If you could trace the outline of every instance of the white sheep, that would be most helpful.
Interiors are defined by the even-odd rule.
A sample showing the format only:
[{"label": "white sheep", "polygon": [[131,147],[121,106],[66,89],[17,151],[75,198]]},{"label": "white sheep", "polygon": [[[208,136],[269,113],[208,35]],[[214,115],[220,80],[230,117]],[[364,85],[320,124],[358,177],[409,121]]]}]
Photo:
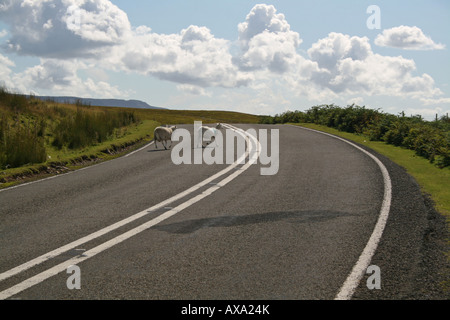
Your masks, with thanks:
[{"label": "white sheep", "polygon": [[223,126],[219,123],[217,123],[215,127],[216,128],[212,128],[207,126],[201,126],[198,130],[198,146],[196,147],[203,147],[203,141],[207,141],[206,146],[213,142],[215,142],[215,138],[217,134],[217,130],[220,130]]},{"label": "white sheep", "polygon": [[[155,128],[154,132],[154,136],[155,150],[157,147],[157,141],[162,143],[162,144],[167,151],[166,142],[166,141],[170,141],[172,145],[171,137],[173,132],[176,128],[176,126],[166,127],[160,127],[162,126]],[[169,148],[171,147],[170,145]]]}]

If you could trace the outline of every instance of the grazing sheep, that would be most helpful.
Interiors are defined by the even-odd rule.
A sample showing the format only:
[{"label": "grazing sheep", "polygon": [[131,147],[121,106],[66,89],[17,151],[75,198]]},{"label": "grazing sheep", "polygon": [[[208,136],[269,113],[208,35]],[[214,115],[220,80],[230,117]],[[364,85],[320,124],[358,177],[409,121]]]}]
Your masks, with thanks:
[{"label": "grazing sheep", "polygon": [[206,142],[207,140],[206,146],[213,142],[215,142],[215,137],[217,134],[217,130],[218,130],[222,129],[222,125],[218,122],[215,127],[216,128],[212,128],[207,126],[201,126],[198,130],[198,144],[200,144],[196,147],[203,147],[203,139],[204,137]]},{"label": "grazing sheep", "polygon": [[[167,151],[166,142],[166,141],[170,141],[171,143],[171,137],[173,132],[176,128],[176,126],[172,126],[170,127],[159,127],[155,128],[154,132],[154,136],[155,150],[157,147],[157,141],[162,143],[162,144]],[[170,145],[169,148],[171,147]]]}]

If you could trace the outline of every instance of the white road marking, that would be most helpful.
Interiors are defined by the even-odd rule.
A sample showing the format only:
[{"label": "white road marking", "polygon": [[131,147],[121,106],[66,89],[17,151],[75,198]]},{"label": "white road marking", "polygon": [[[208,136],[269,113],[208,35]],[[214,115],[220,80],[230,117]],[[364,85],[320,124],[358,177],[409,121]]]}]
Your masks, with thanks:
[{"label": "white road marking", "polygon": [[[64,173],[55,175],[45,178],[20,184],[13,186],[1,189],[0,188],[0,192],[1,192],[21,187],[36,183],[42,182],[48,180],[60,177],[80,171],[96,167],[96,166],[101,165],[109,161],[105,161],[99,163],[71,171]],[[127,157],[144,149],[148,147],[154,143],[154,141],[151,141],[151,142],[147,144],[139,149],[125,155],[123,157]],[[110,160],[110,161],[121,158],[121,157]]]},{"label": "white road marking", "polygon": [[[74,265],[90,258],[107,249],[124,241],[141,232],[146,230],[163,221],[208,196],[234,179],[250,167],[253,162],[249,161],[242,166],[242,170],[235,171],[230,175],[222,180],[214,186],[209,188],[198,195],[188,200],[174,208],[145,223],[85,252],[81,255],[70,259],[32,277],[27,279],[20,283],[1,292],[0,293],[0,300],[6,299],[47,279],[67,269],[70,265]],[[185,191],[159,204],[134,215],[110,226],[39,257],[19,266],[1,274],[0,281],[19,273],[75,247],[120,227],[166,205],[191,193],[215,179],[233,169],[240,161],[242,157],[246,157],[249,153],[248,148],[245,154],[244,154],[231,165],[218,173]],[[249,149],[258,144],[256,137],[248,136],[256,145],[249,144]],[[241,133],[248,134],[240,129],[234,127],[232,128]],[[260,148],[257,148],[256,154],[259,154]]]},{"label": "white road marking", "polygon": [[[147,215],[153,211],[166,207],[167,205],[180,199],[194,192],[235,168],[245,155],[226,168],[186,190],[148,209],[142,211],[102,229],[70,243],[38,257],[0,274],[0,281],[4,280],[26,270],[53,258],[65,252],[106,234],[127,224]],[[47,180],[58,176],[54,176],[43,180]],[[67,173],[68,174],[76,172],[83,169]],[[93,166],[83,168],[84,169],[95,167]],[[23,184],[18,186],[23,186],[27,184]]]},{"label": "white road marking", "polygon": [[144,149],[148,147],[153,144],[154,144],[154,140],[144,146],[132,152],[125,155],[124,157],[127,157]]},{"label": "white road marking", "polygon": [[[119,157],[108,161],[105,161],[91,165],[71,171],[65,173],[59,174],[29,182],[23,183],[9,187],[4,188],[0,189],[0,192],[6,191],[22,187],[33,184],[38,183],[52,179],[65,176],[71,174],[88,169],[90,169],[109,162],[118,159],[122,157]],[[141,148],[123,156],[123,157],[127,157],[132,154],[142,150],[152,144],[154,142],[152,142]]]},{"label": "white road marking", "polygon": [[392,196],[392,183],[387,169],[381,161],[375,156],[355,144],[337,136],[316,130],[292,125],[295,127],[323,134],[345,142],[366,154],[375,161],[381,170],[384,182],[384,194],[382,204],[377,222],[371,235],[364,249],[349,275],[336,296],[334,300],[350,300],[364,275],[377,248],[387,222],[389,214]]}]

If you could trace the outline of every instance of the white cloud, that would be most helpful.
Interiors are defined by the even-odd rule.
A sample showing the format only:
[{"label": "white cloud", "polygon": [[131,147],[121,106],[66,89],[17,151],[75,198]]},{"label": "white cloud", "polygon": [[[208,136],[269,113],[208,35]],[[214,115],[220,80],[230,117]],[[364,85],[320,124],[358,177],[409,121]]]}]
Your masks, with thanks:
[{"label": "white cloud", "polygon": [[311,60],[317,62],[319,68],[312,71],[311,80],[320,87],[329,89],[335,93],[353,95],[382,95],[418,97],[422,96],[431,97],[442,92],[435,87],[434,81],[428,74],[415,75],[416,67],[414,61],[400,56],[392,57],[373,53],[367,37],[352,37],[338,33],[330,33],[328,37],[318,40],[308,51]]},{"label": "white cloud", "polygon": [[446,105],[448,109],[449,107],[450,109],[450,98],[444,98],[440,97],[442,98],[420,98],[424,105],[428,106],[431,105]]},{"label": "white cloud", "polygon": [[442,44],[437,44],[429,37],[425,35],[421,29],[415,26],[414,27],[406,26],[402,25],[402,26],[387,29],[377,36],[375,40],[375,44],[379,46],[399,48],[403,49],[412,50],[434,50],[443,49],[446,47]]},{"label": "white cloud", "polygon": [[286,20],[285,21],[285,17],[282,13],[277,14],[274,6],[272,5],[259,4],[254,6],[246,18],[246,21],[241,23],[238,25],[239,37],[242,46],[245,47],[252,38],[257,35],[266,31],[273,33],[290,33],[290,27]]},{"label": "white cloud", "polygon": [[362,97],[356,97],[354,98],[348,99],[347,101],[347,105],[351,105],[353,104],[361,106],[363,106],[364,100],[364,98]]},{"label": "white cloud", "polygon": [[63,58],[90,56],[97,54],[101,48],[118,44],[128,37],[131,29],[127,16],[124,12],[107,0],[55,0],[27,1],[11,0],[0,6],[0,19],[9,24],[11,36],[6,46],[9,50],[18,54],[42,57]]},{"label": "white cloud", "polygon": [[[368,97],[379,95],[392,97],[414,99],[420,103],[433,106],[437,103],[449,103],[430,75],[417,73],[415,61],[398,56],[384,56],[373,52],[368,38],[333,32],[304,49],[305,57],[298,52],[302,43],[299,33],[292,30],[284,15],[271,5],[260,4],[254,6],[244,20],[237,25],[238,37],[236,42],[216,37],[208,27],[192,25],[174,34],[158,34],[147,26],[132,27],[125,12],[107,0],[19,0],[0,1],[0,19],[8,24],[10,29],[0,31],[5,50],[11,54],[40,57],[41,63],[15,75],[12,71],[15,63],[0,53],[0,76],[3,82],[22,92],[43,91],[48,93],[103,97],[123,97],[130,93],[108,83],[108,72],[137,73],[176,83],[176,93],[191,99],[215,99],[217,92],[222,92],[216,105],[234,105],[233,101],[250,108],[268,111],[277,108],[287,108],[300,99],[322,103],[368,101]],[[374,42],[378,45],[386,45],[412,49],[441,48],[416,27],[401,27],[385,30]]]},{"label": "white cloud", "polygon": [[365,60],[371,53],[371,49],[368,37],[360,37],[345,35],[340,33],[332,32],[327,37],[319,40],[315,43],[312,46],[307,52],[311,59],[317,62],[320,68],[324,68],[329,70],[333,70],[338,66],[338,62],[347,58],[354,60]]},{"label": "white cloud", "polygon": [[418,115],[422,116],[426,120],[430,121],[435,119],[435,118],[437,114],[438,118],[450,112],[450,108],[446,107],[448,108],[446,110],[440,107],[428,107],[426,108],[408,108],[404,110],[405,114],[413,116]]},{"label": "white cloud", "polygon": [[116,86],[112,86],[104,81],[95,81],[90,78],[84,80],[78,75],[78,71],[89,67],[86,64],[77,60],[75,61],[66,61],[55,59],[41,59],[41,64],[28,68],[24,72],[12,75],[11,80],[14,84],[14,89],[20,92],[33,92],[37,94],[46,93],[51,93],[55,95],[62,95],[110,98],[121,96],[123,97],[128,95],[128,93],[120,90]]},{"label": "white cloud", "polygon": [[1,54],[0,55],[0,86],[3,86],[9,89],[14,89],[14,85],[12,81],[11,80],[11,72],[12,74],[11,67],[15,66],[14,62],[9,59]]},{"label": "white cloud", "polygon": [[211,96],[211,93],[206,90],[203,88],[198,86],[186,84],[180,84],[176,86],[177,90],[193,95],[200,96]]},{"label": "white cloud", "polygon": [[290,26],[287,22],[284,15],[280,13],[276,13],[275,7],[271,5],[260,4],[255,6],[247,16],[245,22],[238,24],[239,38],[239,42],[241,51],[239,55],[234,58],[234,63],[238,65],[241,70],[248,71],[266,69],[276,73],[283,73],[289,70],[291,66],[295,63],[297,54],[296,50],[302,41],[298,33],[290,30]]},{"label": "white cloud", "polygon": [[157,34],[140,28],[126,44],[116,47],[111,57],[111,63],[121,65],[123,70],[152,75],[164,80],[172,81],[176,83],[194,85],[202,87],[235,87],[247,84],[251,77],[242,74],[232,63],[232,57],[229,49],[230,41],[214,37],[209,29],[205,27],[190,26],[177,34]]},{"label": "white cloud", "polygon": [[88,0],[73,2],[75,1],[63,0],[65,12],[61,19],[65,23],[67,28],[84,40],[94,42],[108,44],[115,44],[119,43],[130,34],[131,28],[128,18],[125,12],[124,12],[107,0]]}]

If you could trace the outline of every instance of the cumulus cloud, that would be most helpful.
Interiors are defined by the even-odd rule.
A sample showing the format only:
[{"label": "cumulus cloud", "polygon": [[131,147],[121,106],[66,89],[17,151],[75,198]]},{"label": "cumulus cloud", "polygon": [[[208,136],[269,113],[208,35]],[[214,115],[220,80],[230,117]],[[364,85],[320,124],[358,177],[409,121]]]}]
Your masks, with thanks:
[{"label": "cumulus cloud", "polygon": [[76,75],[78,68],[77,64],[71,62],[49,59],[51,60],[43,60],[41,64],[27,69],[23,74],[25,80],[33,87],[41,89],[52,89],[60,87],[73,87],[76,83],[77,76]]},{"label": "cumulus cloud", "polygon": [[238,24],[239,38],[239,42],[241,51],[240,55],[234,57],[234,62],[241,69],[246,71],[267,69],[276,73],[283,73],[289,70],[290,66],[294,64],[297,56],[297,48],[302,42],[298,33],[290,30],[290,26],[286,20],[284,15],[276,12],[275,6],[271,5],[260,4],[255,6],[247,16],[245,22]]},{"label": "cumulus cloud", "polygon": [[181,84],[177,85],[177,87],[178,90],[192,95],[199,96],[212,96],[210,95],[212,94],[203,88],[198,86],[186,84]]},{"label": "cumulus cloud", "polygon": [[[112,71],[147,75],[175,83],[177,90],[186,96],[211,96],[210,87],[247,89],[230,96],[243,100],[250,98],[242,92],[258,96],[250,100],[265,108],[263,101],[286,106],[290,103],[285,97],[295,95],[321,102],[332,102],[336,99],[347,101],[365,101],[367,96],[378,95],[413,98],[426,104],[449,101],[436,86],[433,79],[429,74],[418,75],[414,60],[401,57],[384,56],[373,52],[368,38],[333,32],[312,44],[305,56],[298,53],[302,40],[299,34],[292,30],[285,16],[272,5],[259,4],[254,6],[245,18],[237,27],[238,37],[236,42],[216,37],[208,27],[191,25],[177,33],[167,34],[154,33],[149,26],[132,27],[125,12],[107,0],[0,0],[0,19],[10,26],[7,30],[0,31],[0,37],[4,43],[3,48],[10,56],[0,55],[0,77],[6,83],[23,92],[43,91],[61,94],[118,97],[129,94],[108,83],[107,73]],[[383,31],[375,40],[376,45],[393,46],[412,49],[438,49],[444,46],[435,43],[418,28],[401,26]],[[12,71],[15,64],[9,58],[15,54],[39,57],[41,63],[16,74]]]},{"label": "cumulus cloud", "polygon": [[330,70],[334,69],[338,66],[338,62],[348,58],[354,61],[361,61],[367,58],[371,53],[371,49],[368,37],[359,37],[346,35],[339,33],[332,32],[325,38],[319,40],[315,43],[312,46],[308,51],[308,53],[312,60],[317,62],[320,68],[324,68]]},{"label": "cumulus cloud", "polygon": [[13,88],[13,83],[11,80],[11,72],[12,74],[11,67],[15,66],[14,62],[12,61],[8,58],[1,54],[0,55],[0,86],[3,86],[9,88]]},{"label": "cumulus cloud", "polygon": [[389,29],[384,30],[383,32],[376,37],[375,42],[376,45],[386,47],[391,47],[404,49],[411,50],[434,50],[443,49],[446,47],[442,44],[437,44],[429,37],[425,35],[421,29],[415,26],[411,27],[402,25],[403,26],[396,27]]},{"label": "cumulus cloud", "polygon": [[133,40],[118,48],[111,59],[118,59],[117,63],[121,65],[123,69],[140,73],[152,75],[164,80],[203,87],[217,86],[222,87],[236,87],[247,84],[250,78],[240,72],[233,64],[229,48],[230,41],[214,37],[208,28],[191,25],[177,34],[157,34],[139,27],[139,32],[134,33]]},{"label": "cumulus cloud", "polygon": [[330,33],[326,38],[318,40],[308,51],[311,60],[317,63],[318,68],[311,71],[311,80],[321,88],[328,89],[336,93],[343,93],[351,95],[363,94],[370,95],[384,95],[416,97],[420,95],[432,96],[441,92],[435,88],[433,79],[428,74],[415,75],[416,66],[413,60],[404,58],[400,56],[392,57],[373,53],[367,37],[352,37],[338,33]]},{"label": "cumulus cloud", "polygon": [[3,0],[0,6],[0,19],[9,24],[11,36],[7,42],[6,47],[10,52],[14,52],[18,54],[42,57],[63,58],[86,56],[97,54],[99,49],[104,47],[118,44],[128,36],[131,29],[127,16],[124,12],[107,0],[43,0],[37,1]]},{"label": "cumulus cloud", "polygon": [[10,75],[9,80],[12,85],[7,87],[19,92],[33,92],[40,95],[43,92],[52,92],[57,95],[84,96],[98,96],[106,98],[121,97],[128,96],[128,92],[122,90],[104,81],[95,81],[91,78],[83,79],[78,74],[80,70],[87,69],[88,65],[77,60],[71,61],[66,61],[58,59],[52,59],[42,58],[40,64],[29,68],[20,73]]}]

